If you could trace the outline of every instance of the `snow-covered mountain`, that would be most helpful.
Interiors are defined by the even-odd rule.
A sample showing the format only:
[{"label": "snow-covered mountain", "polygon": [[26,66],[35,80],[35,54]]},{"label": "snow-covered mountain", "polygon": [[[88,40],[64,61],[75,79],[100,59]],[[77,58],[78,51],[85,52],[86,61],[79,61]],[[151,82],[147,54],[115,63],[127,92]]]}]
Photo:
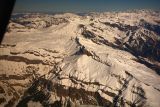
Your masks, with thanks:
[{"label": "snow-covered mountain", "polygon": [[89,13],[81,16],[73,13],[55,14],[27,13],[29,14],[14,14],[10,21],[7,31],[0,47],[0,105],[7,107],[42,107],[40,106],[49,107],[89,107],[99,106],[106,107],[110,106],[121,107],[160,107],[160,23],[160,12],[148,10],[134,10],[136,11],[119,12]]}]

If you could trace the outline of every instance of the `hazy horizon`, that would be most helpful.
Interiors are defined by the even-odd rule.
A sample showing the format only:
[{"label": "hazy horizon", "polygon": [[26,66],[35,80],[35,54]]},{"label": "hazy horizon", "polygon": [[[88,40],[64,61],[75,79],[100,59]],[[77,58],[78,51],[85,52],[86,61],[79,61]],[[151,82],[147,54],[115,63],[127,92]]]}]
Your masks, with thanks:
[{"label": "hazy horizon", "polygon": [[87,0],[81,0],[77,1],[73,0],[36,0],[17,0],[13,11],[14,13],[31,12],[51,13],[66,13],[64,12],[79,13],[96,12],[114,11],[122,11],[140,9],[147,9],[156,10],[160,10],[160,5],[159,7],[160,1],[160,0],[136,0],[132,1],[126,0],[93,0],[95,1]]}]

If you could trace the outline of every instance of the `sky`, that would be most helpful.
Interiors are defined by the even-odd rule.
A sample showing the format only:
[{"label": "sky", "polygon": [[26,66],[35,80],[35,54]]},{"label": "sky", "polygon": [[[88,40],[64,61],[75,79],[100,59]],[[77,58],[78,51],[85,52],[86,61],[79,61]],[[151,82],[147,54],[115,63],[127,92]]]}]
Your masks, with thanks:
[{"label": "sky", "polygon": [[96,12],[113,11],[121,11],[137,9],[145,9],[160,10],[160,0],[16,0],[16,4],[15,5],[13,13],[14,12],[47,12],[51,13],[58,12],[75,12],[79,13],[90,12]]}]

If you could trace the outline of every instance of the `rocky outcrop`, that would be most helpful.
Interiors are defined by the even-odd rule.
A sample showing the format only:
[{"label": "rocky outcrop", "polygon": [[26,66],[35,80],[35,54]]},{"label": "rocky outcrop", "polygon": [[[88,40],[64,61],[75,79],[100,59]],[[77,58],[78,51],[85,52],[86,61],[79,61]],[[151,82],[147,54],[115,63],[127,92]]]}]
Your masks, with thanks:
[{"label": "rocky outcrop", "polygon": [[152,32],[146,29],[141,28],[133,32],[129,31],[131,32],[128,32],[126,38],[124,38],[123,43],[127,48],[137,55],[145,57],[153,58],[155,60],[160,61],[160,56],[159,58],[160,50],[160,39],[158,35],[154,34],[154,32]]},{"label": "rocky outcrop", "polygon": [[141,26],[149,30],[154,32],[158,35],[160,35],[160,30],[159,32],[160,26],[158,25],[157,25],[149,23],[146,21],[142,19],[140,21],[140,26]]}]

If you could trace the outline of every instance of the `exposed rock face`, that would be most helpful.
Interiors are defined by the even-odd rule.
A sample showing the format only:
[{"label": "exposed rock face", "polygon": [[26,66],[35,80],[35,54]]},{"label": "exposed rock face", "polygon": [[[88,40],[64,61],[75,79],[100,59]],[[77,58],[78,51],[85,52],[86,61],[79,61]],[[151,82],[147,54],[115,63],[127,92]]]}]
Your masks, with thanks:
[{"label": "exposed rock face", "polygon": [[127,36],[121,40],[121,42],[124,46],[125,48],[129,49],[133,53],[137,55],[145,57],[152,58],[155,60],[156,60],[160,61],[160,37],[155,34],[152,32],[148,30],[141,28],[140,28],[136,30],[132,32],[132,31],[127,32]]},{"label": "exposed rock face", "polygon": [[93,13],[80,16],[69,13],[56,15],[36,14],[28,14],[20,15],[17,17],[13,17],[8,27],[8,31],[0,47],[0,105],[6,107],[62,107],[95,107],[99,106],[106,107],[110,106],[121,107],[138,107],[136,106],[145,107],[159,107],[160,103],[159,101],[160,97],[160,31],[160,17],[159,12],[149,11],[132,11],[134,12],[104,13]]}]

